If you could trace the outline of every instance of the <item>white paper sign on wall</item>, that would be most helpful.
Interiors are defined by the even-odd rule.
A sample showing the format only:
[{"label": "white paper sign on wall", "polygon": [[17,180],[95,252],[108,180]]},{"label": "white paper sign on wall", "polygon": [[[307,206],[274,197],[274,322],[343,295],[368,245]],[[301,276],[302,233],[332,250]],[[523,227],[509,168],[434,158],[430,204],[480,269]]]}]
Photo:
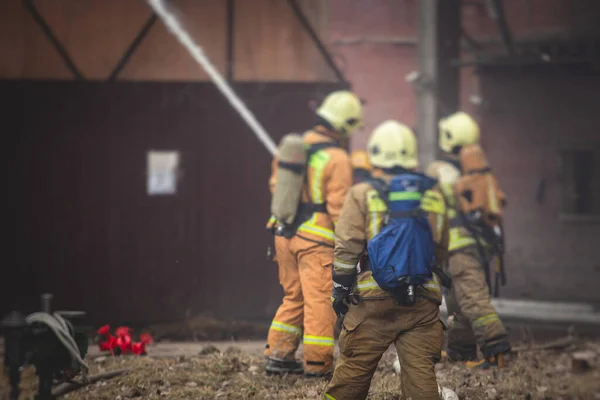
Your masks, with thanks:
[{"label": "white paper sign on wall", "polygon": [[175,151],[156,151],[152,150],[147,153],[147,191],[148,195],[171,195],[176,194],[177,188],[177,178],[179,163],[179,153]]}]

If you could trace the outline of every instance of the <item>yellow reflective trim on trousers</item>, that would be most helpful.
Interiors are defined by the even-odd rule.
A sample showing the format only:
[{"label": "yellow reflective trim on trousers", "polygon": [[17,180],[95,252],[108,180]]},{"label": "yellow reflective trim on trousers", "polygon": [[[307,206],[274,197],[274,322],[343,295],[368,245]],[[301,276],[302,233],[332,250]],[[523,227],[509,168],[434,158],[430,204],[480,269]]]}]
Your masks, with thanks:
[{"label": "yellow reflective trim on trousers", "polygon": [[327,400],[337,400],[337,399],[330,395],[326,393],[325,392],[324,398]]},{"label": "yellow reflective trim on trousers", "polygon": [[335,259],[333,264],[334,266],[335,267],[346,270],[354,270],[356,267],[356,263],[348,263]]},{"label": "yellow reflective trim on trousers", "polygon": [[321,190],[322,182],[322,175],[325,168],[328,162],[331,157],[329,153],[321,151],[318,151],[314,154],[313,154],[309,161],[309,167],[314,170],[312,177],[311,184],[311,192],[312,202],[316,204],[320,204],[324,202],[323,197]]},{"label": "yellow reflective trim on trousers", "polygon": [[298,229],[298,231],[307,233],[322,237],[322,238],[334,241],[335,238],[334,231],[320,226],[316,224],[317,213],[313,213],[312,218],[301,225]]},{"label": "yellow reflective trim on trousers", "polygon": [[302,329],[298,327],[278,321],[274,320],[273,319],[270,329],[278,331],[291,333],[295,334],[299,336],[302,335]]},{"label": "yellow reflective trim on trousers", "polygon": [[333,231],[307,222],[301,225],[298,229],[298,231],[303,232],[309,233],[333,241],[335,238]]},{"label": "yellow reflective trim on trousers", "polygon": [[303,340],[304,344],[307,345],[315,345],[319,346],[332,347],[335,345],[333,337],[316,336],[308,335],[304,335]]},{"label": "yellow reflective trim on trousers", "polygon": [[[359,292],[374,289],[381,289],[372,276],[369,279],[357,282],[356,287]],[[439,282],[439,278],[434,274],[434,278],[427,283],[422,285],[423,287],[434,291],[441,294],[441,286]]]},{"label": "yellow reflective trim on trousers", "polygon": [[423,285],[423,287],[441,294],[441,287],[439,279],[437,275],[433,273],[433,279]]},{"label": "yellow reflective trim on trousers", "polygon": [[371,276],[369,279],[357,282],[356,287],[359,291],[362,291],[372,289],[380,289],[379,285],[376,282]]},{"label": "yellow reflective trim on trousers", "polygon": [[478,328],[486,325],[500,320],[498,315],[495,313],[491,313],[478,318],[473,322],[473,327]]}]

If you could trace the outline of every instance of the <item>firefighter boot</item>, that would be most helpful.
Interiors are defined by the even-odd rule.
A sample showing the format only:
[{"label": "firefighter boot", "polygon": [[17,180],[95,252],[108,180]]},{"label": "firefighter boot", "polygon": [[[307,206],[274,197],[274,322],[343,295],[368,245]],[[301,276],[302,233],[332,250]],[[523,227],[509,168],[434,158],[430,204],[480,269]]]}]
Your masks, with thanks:
[{"label": "firefighter boot", "polygon": [[299,362],[295,360],[285,360],[277,359],[269,357],[267,360],[266,367],[265,367],[267,374],[274,374],[278,375],[289,374],[299,374],[303,373],[303,365]]},{"label": "firefighter boot", "polygon": [[446,351],[448,361],[453,362],[464,362],[477,360],[477,349],[476,345],[470,346],[463,345],[459,347],[458,346],[448,347]]}]

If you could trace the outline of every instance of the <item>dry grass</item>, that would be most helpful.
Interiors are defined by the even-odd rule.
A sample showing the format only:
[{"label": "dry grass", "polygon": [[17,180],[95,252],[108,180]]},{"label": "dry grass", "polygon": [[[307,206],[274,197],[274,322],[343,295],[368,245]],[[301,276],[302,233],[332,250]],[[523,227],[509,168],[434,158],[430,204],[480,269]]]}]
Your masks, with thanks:
[{"label": "dry grass", "polygon": [[[244,354],[233,347],[224,352],[207,351],[202,355],[174,358],[132,357],[121,357],[90,360],[93,374],[124,368],[132,370],[128,375],[97,383],[67,395],[69,399],[109,400],[144,399],[314,399],[321,398],[326,382],[322,380],[307,380],[298,376],[271,377],[263,374],[264,360],[260,356]],[[580,373],[572,372],[570,355],[568,351],[527,352],[515,357],[509,366],[501,371],[496,370],[472,372],[457,364],[441,363],[436,366],[439,384],[456,390],[461,399],[600,399],[600,367],[596,367],[598,360],[598,344],[588,343],[582,346],[597,352],[590,370]],[[387,353],[380,364],[372,384],[369,400],[400,399],[400,382],[392,371],[393,354]],[[35,378],[31,370],[24,375],[24,389],[30,393],[35,389]],[[6,395],[6,380],[0,381],[0,394]]]}]

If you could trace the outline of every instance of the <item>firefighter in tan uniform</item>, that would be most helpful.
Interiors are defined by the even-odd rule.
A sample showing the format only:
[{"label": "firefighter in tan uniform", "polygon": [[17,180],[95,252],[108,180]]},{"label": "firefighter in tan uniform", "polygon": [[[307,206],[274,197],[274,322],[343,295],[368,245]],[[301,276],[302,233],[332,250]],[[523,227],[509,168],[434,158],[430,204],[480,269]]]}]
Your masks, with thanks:
[{"label": "firefighter in tan uniform", "polygon": [[[279,267],[279,279],[284,292],[284,298],[273,319],[268,335],[265,353],[267,360],[266,369],[268,373],[301,373],[313,377],[323,376],[333,371],[334,326],[336,317],[331,307],[332,273],[334,234],[334,225],[338,220],[345,196],[352,183],[352,170],[349,157],[345,149],[349,134],[362,124],[362,105],[360,99],[353,93],[345,91],[331,93],[316,111],[318,119],[316,126],[303,135],[304,144],[309,149],[318,149],[308,157],[307,172],[300,208],[311,207],[307,218],[288,236],[275,236],[275,258]],[[279,167],[277,157],[273,162],[270,183],[271,191],[274,191]],[[303,341],[304,363],[298,363],[294,357],[301,339]],[[267,226],[275,229],[279,222],[272,217]]]},{"label": "firefighter in tan uniform", "polygon": [[[331,400],[366,399],[372,377],[384,352],[394,343],[402,363],[401,375],[403,398],[422,399],[439,399],[439,390],[436,380],[434,364],[440,358],[443,338],[443,326],[439,318],[439,308],[442,298],[440,279],[435,273],[423,284],[415,288],[413,301],[405,303],[389,292],[382,290],[373,276],[371,263],[365,253],[367,244],[379,233],[389,217],[387,205],[376,188],[374,179],[352,186],[348,194],[335,230],[335,243],[332,302],[337,314],[345,317],[339,341],[340,356],[332,379],[323,398]],[[369,141],[368,148],[373,178],[387,183],[401,174],[410,173],[418,167],[416,139],[412,131],[406,126],[394,121],[386,121],[375,129]],[[432,234],[429,239],[437,260],[442,265],[447,257],[448,229],[444,200],[437,186],[426,191],[421,200],[417,193],[410,193],[410,197],[417,195],[416,210],[423,210],[424,222],[429,221]],[[397,198],[402,198],[407,193],[399,193]]]},{"label": "firefighter in tan uniform", "polygon": [[[449,274],[452,279],[452,290],[447,292],[446,300],[449,315],[455,315],[454,323],[448,333],[447,350],[448,358],[452,361],[466,361],[469,367],[487,367],[498,364],[501,355],[510,352],[510,345],[505,328],[491,303],[488,285],[483,267],[489,261],[490,249],[481,239],[477,240],[461,221],[456,209],[456,195],[453,188],[461,173],[458,157],[461,147],[479,143],[479,126],[467,113],[459,112],[439,121],[439,146],[443,153],[443,159],[433,162],[425,172],[439,181],[449,205],[448,212],[450,223],[450,243]],[[477,361],[477,344],[484,355],[484,359]]]}]

